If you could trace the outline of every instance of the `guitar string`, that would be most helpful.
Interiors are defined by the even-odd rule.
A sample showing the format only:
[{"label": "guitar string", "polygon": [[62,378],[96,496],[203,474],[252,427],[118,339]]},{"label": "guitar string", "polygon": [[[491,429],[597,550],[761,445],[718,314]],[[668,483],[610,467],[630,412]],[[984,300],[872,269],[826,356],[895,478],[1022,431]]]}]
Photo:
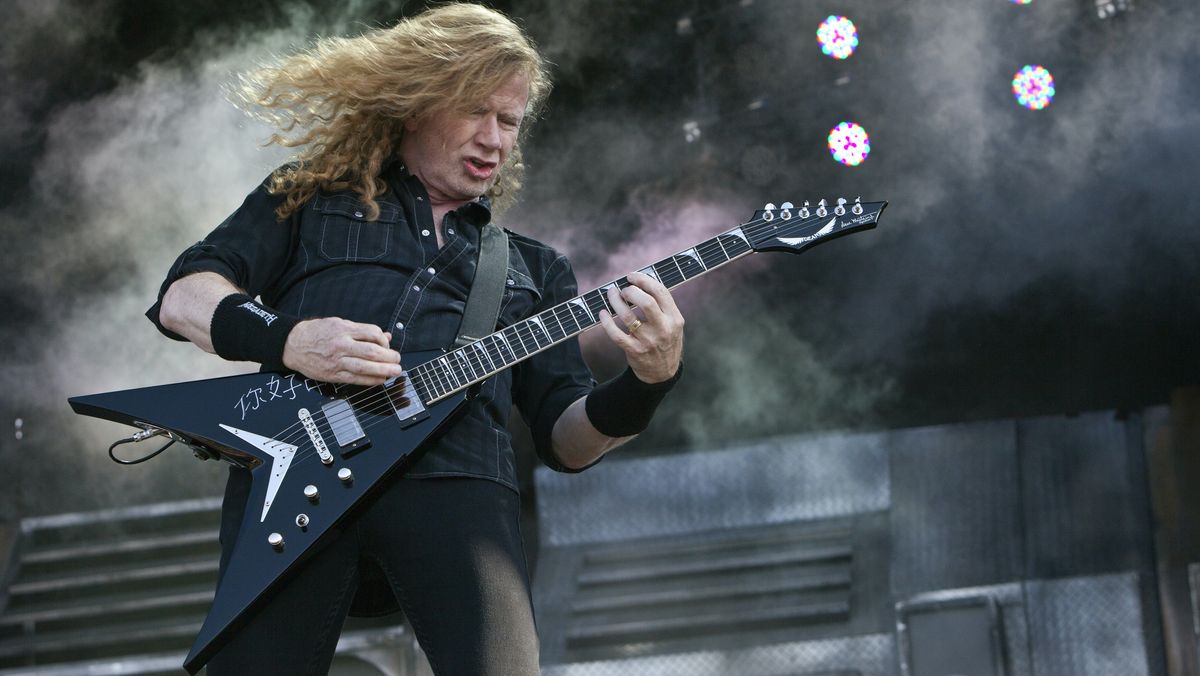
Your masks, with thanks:
[{"label": "guitar string", "polygon": [[[755,238],[765,230],[772,228],[777,229],[781,227],[779,224],[760,218],[756,224],[755,220],[739,226],[746,236],[749,244],[751,239],[756,239],[749,250],[735,256],[731,257],[725,252],[719,240],[723,236],[737,236],[731,234],[739,228],[721,233],[708,242],[704,242],[693,248],[700,256],[703,260],[705,253],[715,253],[719,248],[727,259],[716,266],[716,267],[732,261],[735,258],[753,252],[753,246],[762,241]],[[527,358],[534,353],[553,346],[567,339],[573,335],[583,332],[596,326],[599,322],[594,322],[585,327],[581,327],[573,333],[564,331],[565,335],[561,338],[556,340],[551,337],[548,331],[543,330],[547,337],[551,339],[551,343],[543,347],[538,343],[536,338],[531,331],[529,337],[535,346],[535,350],[530,350],[525,337],[520,335],[519,325],[514,323],[513,327],[519,328],[514,332],[521,343],[526,352],[525,356],[499,369],[485,370],[486,375],[481,378],[475,378],[480,381],[485,380],[495,373],[503,370]],[[386,389],[381,389],[381,394],[377,395],[373,393],[360,393],[374,399],[356,399],[352,396],[343,400],[352,407],[364,408],[370,406],[377,406],[390,396]],[[328,419],[325,421],[313,420],[320,430],[323,426],[328,432],[326,433],[332,433],[334,424],[341,423],[345,417],[353,416],[355,411],[347,410],[347,412]],[[289,443],[289,445],[298,445],[302,443],[307,436],[303,429],[302,423],[297,422],[282,430],[281,433],[290,433],[293,428],[300,427],[293,436],[283,443]],[[815,221],[825,218],[822,216],[806,219],[799,219],[800,223],[794,220],[788,223],[783,226],[782,234],[788,234],[792,231],[807,227],[813,223],[803,221]],[[293,458],[293,463],[297,465],[303,462],[310,460],[314,455],[319,456],[314,445],[313,449],[305,451]],[[628,282],[626,278],[620,278],[575,298],[581,298],[604,289],[610,286],[616,285],[623,289],[625,287],[620,285],[623,280],[628,287]],[[560,329],[564,328],[562,324],[562,320],[558,317],[558,310],[574,300],[573,298],[550,309],[538,315],[550,313],[559,324]],[[360,426],[364,433],[368,429],[384,422],[390,422],[390,414],[378,420],[374,420]],[[708,271],[707,265],[704,270],[690,279],[683,273],[681,269],[677,270],[680,278],[678,282],[670,283],[677,285],[701,275]],[[684,252],[680,252],[651,265],[656,265],[669,261],[673,261],[678,266],[676,258]],[[465,348],[477,344],[481,341],[476,342],[443,356],[443,358],[448,357],[454,352],[460,352],[460,356],[465,355]],[[454,393],[470,385],[462,385],[444,394],[437,396],[440,398]],[[611,312],[611,308],[603,294],[599,294],[602,299],[604,307]],[[700,247],[705,244],[709,245],[707,251],[700,251]],[[469,356],[463,356],[469,367],[471,360]],[[413,369],[414,370],[429,363],[430,362],[424,362]],[[572,319],[578,324],[578,320],[571,314]],[[782,233],[772,233],[772,237],[775,237]],[[382,388],[382,386],[374,386],[370,389]],[[482,369],[485,366],[480,361],[479,365]],[[520,323],[524,324],[528,322],[528,318]],[[663,276],[656,268],[655,273]],[[482,348],[486,356],[487,353],[486,349]],[[499,354],[499,355],[503,360],[503,354]],[[670,273],[669,276],[674,276],[674,273]],[[470,366],[474,370],[474,366]]]},{"label": "guitar string", "polygon": [[[772,233],[771,237],[790,234],[794,231],[812,225],[812,221],[819,221],[827,216],[818,216],[805,219],[796,219],[782,226],[773,220],[760,219],[753,220],[732,230],[721,233],[710,240],[693,247],[702,260],[706,255],[720,250],[727,259],[715,267],[731,262],[736,257],[754,252],[753,246],[762,242],[758,236],[766,230],[782,228],[780,232]],[[579,326],[579,321],[568,307],[566,311],[579,328],[576,332],[566,331],[559,316],[559,310],[576,300],[615,285],[625,289],[629,284],[626,277],[622,277],[551,308],[537,315],[550,314],[564,331],[565,335],[556,341],[544,327],[543,332],[551,342],[543,348],[531,331],[528,339],[520,334],[520,325],[529,323],[529,318],[495,333],[501,333],[512,329],[527,354],[499,369],[490,369],[480,360],[473,366],[471,356],[466,354],[466,348],[478,345],[483,339],[457,349],[443,355],[440,359],[447,359],[457,352],[473,372],[480,369],[487,374],[480,378],[469,379],[482,381],[501,371],[512,366],[539,351],[546,349],[599,325],[598,320],[586,326]],[[354,411],[349,409],[378,407],[391,397],[387,389],[381,385],[370,387],[368,391],[359,393],[343,400],[349,405],[346,412],[328,416],[323,420],[314,417],[313,421],[319,429],[323,428],[332,435],[334,426],[344,422],[346,418],[354,416]],[[750,244],[751,249],[731,258],[724,250],[719,240],[723,236],[737,236],[731,234],[740,228]],[[281,430],[279,434],[289,436],[285,439],[279,439],[276,434],[276,440],[289,445],[298,446],[308,437],[303,424],[298,421]],[[675,274],[669,271],[664,275],[655,268],[655,272],[661,279],[679,274],[679,282],[669,282],[673,287],[688,281],[705,273],[710,269],[702,265],[705,269],[693,277],[687,277],[680,268]],[[294,466],[309,460],[314,456],[319,456],[314,447],[292,458]],[[368,429],[384,422],[390,422],[391,414],[360,425],[364,433]],[[469,386],[448,383],[454,388],[436,398],[448,396]],[[679,252],[648,267],[671,261],[678,267],[677,257],[685,252]],[[599,293],[605,310],[613,311],[603,293]],[[424,362],[415,366],[413,371],[430,363]],[[479,347],[481,351],[490,358],[487,348]],[[529,349],[529,340],[536,347],[532,350]],[[705,245],[709,248],[701,252],[700,248]],[[503,352],[497,355],[504,361]],[[379,393],[369,392],[378,389]],[[429,361],[438,361],[438,357]],[[470,375],[464,370],[463,375]],[[496,335],[494,333],[484,339]],[[428,374],[422,373],[423,378]],[[417,389],[414,382],[413,389]]]},{"label": "guitar string", "polygon": [[[529,338],[533,343],[536,349],[530,350],[525,337],[520,335],[519,325],[512,325],[518,329],[513,332],[520,341],[526,352],[525,356],[499,369],[494,368],[488,369],[481,359],[476,360],[466,353],[466,348],[474,346],[491,360],[488,350],[478,346],[478,341],[455,351],[473,372],[481,370],[486,374],[481,377],[473,377],[477,381],[481,381],[528,357],[535,352],[554,346],[572,336],[595,327],[597,323],[593,321],[588,327],[580,325],[579,320],[567,309],[568,313],[579,329],[575,331],[566,330],[559,315],[559,310],[576,299],[572,299],[539,314],[550,314],[559,325],[564,334],[563,338],[555,339],[543,326],[543,332],[551,342],[543,348],[531,330]],[[727,260],[721,262],[717,267],[733,260],[724,249],[719,240],[723,236],[736,236],[731,234],[736,229],[721,233],[707,242],[702,243],[693,248],[700,256],[702,260],[709,253],[715,253],[719,247]],[[689,279],[679,266],[677,257],[685,252],[681,252],[652,265],[656,266],[670,261],[675,264],[680,279],[675,282],[665,278],[676,276],[668,270],[668,274],[664,275],[655,266],[655,273],[673,286],[680,284],[707,272],[708,268],[701,263],[706,268]],[[748,241],[759,234],[765,229],[770,228],[778,229],[781,225],[761,218],[758,223],[752,221],[740,226]],[[381,389],[382,394],[376,396],[372,393],[365,396],[375,398],[367,400],[358,400],[351,397],[344,400],[349,404],[353,403],[356,407],[377,406],[390,396],[386,389]],[[313,420],[320,430],[323,426],[331,434],[335,424],[341,423],[343,418],[355,415],[353,410],[347,410],[347,412],[328,419],[325,421]],[[292,428],[301,427],[294,436],[288,439],[285,443],[296,442],[295,446],[302,443],[307,434],[303,432],[303,426],[299,423],[294,423],[281,432],[290,432]],[[576,298],[581,298],[613,285],[623,288],[628,285],[628,280],[622,277]],[[788,235],[790,231],[808,227],[811,223],[793,221],[783,226],[783,233]],[[319,455],[314,447],[311,451],[307,451],[293,459],[296,464],[306,461],[314,455]],[[363,431],[380,423],[390,421],[390,414],[378,419],[359,426]],[[441,398],[470,385],[461,385],[447,393],[437,396]],[[611,312],[611,308],[604,295],[600,294],[604,307]],[[822,216],[808,219],[798,219],[802,221],[815,221],[825,218]],[[755,245],[751,244],[751,249],[740,254],[736,257],[752,252]],[[708,245],[708,250],[701,251],[702,245]],[[429,362],[424,362],[413,369],[424,366]],[[504,360],[503,352],[496,355]],[[382,386],[376,386],[370,389],[382,388]],[[463,375],[468,375],[466,370],[463,370]],[[773,233],[772,236],[777,236],[781,233]],[[521,323],[527,323],[526,319]],[[453,353],[449,353],[445,356],[449,356]],[[418,389],[414,384],[414,390]],[[621,281],[625,282],[623,287]]]},{"label": "guitar string", "polygon": [[[362,393],[357,397],[353,395],[343,400],[355,408],[378,407],[385,403],[390,395],[387,390],[381,386],[371,386],[370,391]],[[531,329],[528,336],[522,335],[520,329],[520,324],[528,323],[528,318],[519,324],[515,324],[497,333],[507,332],[511,330],[512,335],[507,337],[515,338],[518,342],[526,354],[519,359],[522,360],[542,349],[548,349],[549,345],[543,347],[538,341]],[[304,426],[302,422],[297,421],[282,430],[274,436],[274,440],[291,445],[295,445],[303,440],[307,435],[304,431]],[[576,299],[573,298],[550,309],[539,314],[551,314],[559,324],[559,329],[564,329],[563,325],[563,321],[560,317],[561,311],[568,304]],[[323,425],[330,429],[334,426],[342,423],[347,418],[354,415],[353,411],[347,411],[328,418],[328,422],[318,424]],[[707,254],[712,254],[724,250],[715,239],[709,244],[708,248],[703,251],[698,251],[701,245],[697,245],[698,252],[703,257]],[[581,295],[576,298],[583,298],[615,284],[623,288],[629,284],[626,279],[622,285],[622,280],[614,280],[614,281]],[[595,326],[596,321],[587,326],[581,326],[569,309],[566,309],[566,313],[572,318],[579,327],[579,331],[574,333],[579,333]],[[551,338],[551,345],[556,344],[564,340],[573,335],[571,331],[564,331],[565,335],[557,341],[552,338],[548,332],[545,332],[548,338]],[[611,307],[603,293],[599,294],[603,308],[612,311]],[[476,366],[483,367],[482,363],[472,364],[472,360],[469,356],[464,359],[473,370],[476,370]],[[454,388],[445,394],[437,396],[447,396],[455,391],[459,388],[457,383],[448,383]],[[744,232],[748,229],[756,225],[755,220],[741,226]],[[452,353],[460,351],[456,350],[443,356],[439,359],[450,361],[452,358]],[[680,270],[678,284],[689,280]],[[717,236],[718,237],[729,235],[732,231],[728,231]],[[415,372],[426,363],[423,363],[413,368]],[[506,361],[502,353],[497,355],[502,360]],[[727,259],[723,263],[733,259],[724,254]],[[663,263],[674,258],[672,257],[659,262]],[[423,377],[429,375],[424,373],[417,374]],[[516,355],[512,350],[510,344],[510,354]],[[490,376],[490,373],[481,379],[485,379]],[[486,348],[480,348],[487,354]],[[463,370],[463,375],[467,374],[466,370]],[[655,272],[665,277],[662,273]],[[591,311],[590,303],[589,305],[589,311]],[[513,365],[509,364],[503,368]],[[502,368],[495,371],[504,370]],[[671,276],[675,276],[673,272]],[[314,418],[314,421],[319,419]]]},{"label": "guitar string", "polygon": [[[577,299],[583,298],[613,285],[624,288],[629,285],[626,277],[608,283],[581,295],[559,304],[535,316],[550,314],[559,325],[559,329],[563,331],[564,336],[556,340],[543,328],[543,332],[551,342],[544,347],[530,329],[528,337],[521,335],[519,323],[497,333],[511,330],[526,354],[513,362],[499,369],[489,369],[481,361],[465,355],[465,348],[478,344],[479,340],[459,350],[455,350],[431,361],[443,360],[450,361],[454,352],[458,352],[472,372],[482,370],[486,374],[482,378],[474,376],[471,380],[485,380],[496,372],[501,371],[535,353],[558,344],[572,336],[594,327],[600,322],[592,321],[588,326],[583,326],[571,311],[565,306]],[[372,386],[370,390],[379,389],[378,393],[373,391],[362,393],[366,398],[349,397],[344,400],[354,408],[379,407],[390,395],[384,386]],[[732,230],[721,233],[710,241],[700,243],[694,248],[702,259],[711,254],[716,254],[719,250],[725,259],[718,266],[734,260],[725,251],[718,239],[723,236],[734,236]],[[307,436],[302,422],[295,422],[275,436],[274,440],[291,445],[299,445]],[[317,418],[313,419],[320,429],[332,430],[334,426],[340,424],[350,417],[354,416],[354,411],[347,410],[346,412],[337,414],[322,421]],[[663,273],[655,269],[660,278],[673,286],[690,280],[699,274],[690,278],[686,276],[675,262],[676,270]],[[757,225],[770,222],[760,219],[756,222],[752,221],[740,226],[748,238],[753,237],[757,232],[746,233]],[[567,330],[560,316],[564,310],[576,325],[578,330]],[[297,464],[316,454],[315,449],[293,459]],[[437,397],[447,396],[469,385],[460,386],[456,383],[449,383],[455,388]],[[599,293],[603,308],[612,312],[611,306],[603,293]],[[361,426],[364,431],[369,427],[384,421],[391,416],[384,416],[384,420],[374,421]],[[674,260],[681,252],[652,265],[658,266]],[[750,248],[738,255],[744,255],[753,251],[753,244],[749,244]],[[490,357],[489,351],[485,348],[479,348],[485,355]],[[415,371],[429,362],[424,362],[413,368]],[[507,360],[501,352],[498,356],[503,361]],[[282,439],[278,438],[285,434],[290,435]],[[470,375],[463,368],[463,375]],[[679,277],[677,281],[671,280],[675,277]],[[510,354],[516,355],[510,348]],[[796,224],[789,224],[789,229]],[[527,323],[529,318],[520,323]],[[701,249],[707,243],[707,248]],[[424,376],[428,374],[418,374]]]},{"label": "guitar string", "polygon": [[[513,331],[513,338],[517,340],[526,354],[513,362],[522,360],[535,353],[559,343],[574,335],[595,327],[599,322],[592,321],[585,326],[570,310],[564,307],[575,299],[571,299],[539,314],[550,314],[558,324],[558,328],[564,335],[556,340],[548,329],[542,331],[550,340],[549,344],[543,345],[531,331],[527,335],[522,335],[519,330]],[[497,369],[494,365],[495,361],[487,348],[477,347],[493,364],[491,368],[478,357],[468,355],[463,357],[469,369],[475,374],[483,372],[484,376],[471,375],[471,380],[485,380],[492,375],[509,367],[511,363]],[[390,395],[382,389],[380,394],[372,392],[368,395],[369,399],[361,400],[352,397],[345,400],[360,409],[367,406],[379,407]],[[354,415],[354,411],[348,411],[331,416],[327,416],[325,421],[318,418],[313,418],[319,429],[330,431],[337,425]],[[677,269],[673,271],[661,272],[656,269],[656,273],[668,284],[675,286],[699,275],[695,275],[690,278],[675,264]],[[307,435],[304,432],[302,423],[294,423],[283,432],[291,432],[293,428],[300,427],[293,436],[281,439],[276,436],[278,441],[291,444],[303,441]],[[702,258],[707,254],[715,254],[719,249],[717,244],[713,243],[705,251],[699,251],[699,244],[697,249]],[[568,328],[567,323],[561,315],[565,312],[576,327]],[[603,307],[611,312],[612,308],[601,293]],[[617,280],[609,284],[617,284],[623,287],[628,285],[627,280]],[[606,285],[582,295],[580,298],[587,296],[610,285]],[[307,458],[311,453],[305,453],[304,457],[299,457],[295,459],[297,463]],[[500,353],[495,356],[502,362],[508,360]],[[732,260],[728,255],[722,254],[725,258],[721,265]],[[372,422],[362,426],[364,430],[373,424]],[[469,375],[468,370],[462,369],[463,375]],[[414,384],[414,390],[422,389]],[[510,348],[510,352],[515,358],[515,353]],[[749,253],[753,249],[749,249],[742,254]],[[373,386],[372,390],[383,386]],[[664,259],[661,263],[672,259]],[[392,414],[388,414],[385,419]]]}]

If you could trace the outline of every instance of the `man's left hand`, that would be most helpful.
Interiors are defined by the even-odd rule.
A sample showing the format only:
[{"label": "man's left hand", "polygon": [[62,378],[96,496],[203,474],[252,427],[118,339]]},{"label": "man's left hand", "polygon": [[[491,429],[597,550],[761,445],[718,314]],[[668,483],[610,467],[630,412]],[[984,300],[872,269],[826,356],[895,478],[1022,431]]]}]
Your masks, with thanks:
[{"label": "man's left hand", "polygon": [[651,384],[666,381],[675,375],[682,357],[684,320],[668,289],[655,278],[638,271],[627,276],[631,286],[619,290],[611,286],[607,293],[608,299],[615,312],[616,319],[603,309],[599,314],[601,323],[609,338],[625,352],[629,366],[641,381]]}]

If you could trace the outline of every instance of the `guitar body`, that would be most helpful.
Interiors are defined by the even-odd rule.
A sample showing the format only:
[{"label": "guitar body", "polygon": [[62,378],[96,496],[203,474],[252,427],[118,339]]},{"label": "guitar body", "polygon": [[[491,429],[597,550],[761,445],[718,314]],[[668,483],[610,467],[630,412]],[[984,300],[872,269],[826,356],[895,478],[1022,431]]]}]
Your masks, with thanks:
[{"label": "guitar body", "polygon": [[[240,530],[208,615],[184,665],[191,674],[197,672],[243,622],[247,613],[266,599],[293,568],[311,554],[389,476],[401,471],[454,420],[467,398],[462,391],[414,413],[400,404],[399,385],[390,393],[384,388],[336,387],[285,373],[258,373],[71,398],[74,412],[136,426],[162,429],[193,447],[201,455],[208,453],[250,469],[251,489]],[[404,355],[405,367],[441,357],[442,351]],[[325,462],[316,446],[325,443]],[[302,421],[301,410],[306,411],[311,426]]]}]

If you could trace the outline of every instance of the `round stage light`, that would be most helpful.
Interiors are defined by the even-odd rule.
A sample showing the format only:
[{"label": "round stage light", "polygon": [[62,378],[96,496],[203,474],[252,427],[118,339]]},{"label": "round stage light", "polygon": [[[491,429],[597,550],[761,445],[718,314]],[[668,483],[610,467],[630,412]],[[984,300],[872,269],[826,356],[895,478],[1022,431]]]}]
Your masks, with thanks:
[{"label": "round stage light", "polygon": [[1025,5],[1031,4],[1032,0],[1011,0],[1014,4]]},{"label": "round stage light", "polygon": [[859,44],[856,28],[852,21],[842,16],[831,15],[821,23],[817,31],[817,38],[824,54],[836,59],[845,59],[853,53]]},{"label": "round stage light", "polygon": [[1049,71],[1039,65],[1026,65],[1014,75],[1012,82],[1013,93],[1019,103],[1030,110],[1040,110],[1045,108],[1052,100],[1055,94],[1054,80]]},{"label": "round stage light", "polygon": [[846,166],[857,166],[865,160],[870,152],[869,136],[863,127],[853,122],[842,122],[829,132],[828,139],[828,147],[834,159]]}]

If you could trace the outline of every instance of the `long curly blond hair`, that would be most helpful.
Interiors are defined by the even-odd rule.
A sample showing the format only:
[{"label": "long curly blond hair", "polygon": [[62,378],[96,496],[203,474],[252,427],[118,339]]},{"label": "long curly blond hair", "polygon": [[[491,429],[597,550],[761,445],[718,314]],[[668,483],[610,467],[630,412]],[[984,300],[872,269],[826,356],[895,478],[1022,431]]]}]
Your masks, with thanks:
[{"label": "long curly blond hair", "polygon": [[373,29],[355,38],[320,38],[313,47],[242,75],[231,92],[234,103],[277,128],[266,143],[301,149],[288,164],[275,171],[269,181],[270,192],[287,196],[276,212],[281,220],[291,215],[319,191],[355,190],[373,221],[380,213],[375,198],[387,189],[380,171],[396,154],[406,121],[446,110],[471,111],[514,74],[525,74],[529,84],[529,101],[518,142],[488,193],[498,211],[512,204],[524,173],[519,144],[536,118],[551,87],[546,63],[524,31],[504,14],[475,4],[446,4],[405,19],[390,28]]}]

